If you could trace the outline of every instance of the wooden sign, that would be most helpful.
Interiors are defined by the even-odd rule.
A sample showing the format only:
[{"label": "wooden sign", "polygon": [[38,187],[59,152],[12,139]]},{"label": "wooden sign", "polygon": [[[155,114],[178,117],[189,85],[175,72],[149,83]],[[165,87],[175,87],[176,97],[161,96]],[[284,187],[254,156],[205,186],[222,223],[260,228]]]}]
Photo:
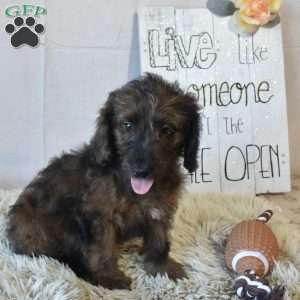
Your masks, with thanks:
[{"label": "wooden sign", "polygon": [[202,107],[202,123],[203,127],[201,143],[199,151],[199,169],[193,174],[187,174],[187,180],[190,184],[188,189],[199,192],[218,192],[252,194],[285,192],[290,191],[290,174],[286,101],[281,30],[280,26],[270,29],[261,28],[253,37],[240,37],[228,29],[228,18],[218,18],[205,9],[176,9],[172,7],[146,7],[139,10],[140,55],[142,72],[158,73],[168,80],[178,82],[183,89],[195,95]]}]

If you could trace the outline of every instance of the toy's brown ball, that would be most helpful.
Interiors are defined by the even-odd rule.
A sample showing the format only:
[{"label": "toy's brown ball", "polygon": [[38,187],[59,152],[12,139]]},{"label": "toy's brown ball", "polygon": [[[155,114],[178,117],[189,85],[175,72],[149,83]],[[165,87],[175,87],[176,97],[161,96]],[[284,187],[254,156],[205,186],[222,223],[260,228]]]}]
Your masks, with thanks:
[{"label": "toy's brown ball", "polygon": [[227,266],[238,273],[241,274],[248,270],[253,270],[257,276],[264,276],[272,269],[274,262],[278,257],[279,253],[279,249],[277,241],[272,231],[265,223],[272,217],[272,211],[266,211],[255,220],[251,220],[243,221],[234,227],[230,236],[227,242],[225,253],[225,258]]}]

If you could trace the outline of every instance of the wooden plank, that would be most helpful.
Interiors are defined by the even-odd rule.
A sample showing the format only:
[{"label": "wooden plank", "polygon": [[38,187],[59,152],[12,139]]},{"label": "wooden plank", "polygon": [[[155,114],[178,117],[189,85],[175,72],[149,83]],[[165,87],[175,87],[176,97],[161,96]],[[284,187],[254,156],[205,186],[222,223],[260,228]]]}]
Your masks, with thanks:
[{"label": "wooden plank", "polygon": [[182,88],[192,93],[198,98],[199,102],[202,107],[202,133],[198,159],[199,167],[195,173],[189,175],[188,189],[191,191],[214,192],[220,191],[219,155],[218,138],[218,131],[216,119],[216,107],[205,105],[202,92],[201,87],[204,82],[213,82],[215,79],[215,68],[214,64],[217,57],[214,47],[213,38],[213,21],[212,16],[209,11],[201,9],[176,9],[176,37],[184,51],[179,51],[185,54],[183,58],[184,63],[181,63],[179,67],[178,78]]},{"label": "wooden plank", "polygon": [[174,51],[174,42],[170,38],[171,33],[176,31],[175,18],[175,9],[172,7],[144,7],[139,9],[139,26],[140,46],[141,68],[143,72],[151,72],[160,74],[166,79],[170,81],[177,81],[177,72]]},{"label": "wooden plank", "polygon": [[[175,10],[168,8],[144,8],[139,11],[141,48],[141,63],[143,72],[148,71],[157,73],[172,81],[177,80],[182,88],[197,95],[200,102],[203,101],[199,87],[201,87],[201,82],[214,79],[214,69],[213,64],[215,60],[215,54],[211,53],[207,61],[207,55],[203,49],[203,53],[198,53],[199,45],[203,44],[203,40],[210,42],[212,45],[212,38],[209,34],[212,30],[212,15],[207,11],[199,10]],[[211,192],[219,191],[219,171],[218,154],[217,124],[210,116],[216,114],[215,108],[207,106],[202,112],[203,118],[203,128],[201,144],[199,151],[199,168],[194,174],[187,174],[186,178],[190,189]],[[199,19],[199,13],[203,16]],[[175,18],[173,23],[173,14]],[[200,59],[203,54],[204,58]]]},{"label": "wooden plank", "polygon": [[257,100],[259,103],[253,107],[252,115],[254,127],[253,130],[254,143],[251,149],[255,154],[254,161],[259,160],[254,164],[255,168],[256,193],[270,193],[287,192],[291,190],[288,138],[285,83],[284,76],[283,55],[281,31],[281,26],[279,25],[271,30],[262,28],[255,34],[251,51],[252,58],[248,61],[251,81],[256,82],[258,86],[258,91]]},{"label": "wooden plank", "polygon": [[[214,37],[218,47],[218,57],[216,65],[216,81],[218,93],[215,101],[218,108],[219,140],[220,158],[220,171],[223,176],[221,176],[221,192],[232,193],[238,190],[240,194],[254,194],[254,188],[253,165],[248,165],[245,161],[245,146],[252,143],[252,123],[251,114],[249,114],[249,107],[253,104],[248,100],[252,95],[251,87],[247,90],[247,85],[249,81],[248,65],[244,64],[240,64],[239,49],[239,39],[236,35],[228,29],[228,18],[222,18],[214,17]],[[248,42],[243,40],[241,42]]]},{"label": "wooden plank", "polygon": [[[238,36],[228,29],[229,18],[216,18],[205,9],[178,9],[162,7],[158,8],[142,8],[139,13],[140,45],[142,70],[157,73],[172,81],[178,80],[182,88],[195,94],[202,106],[203,131],[199,154],[199,169],[191,176],[186,177],[194,182],[188,186],[189,190],[200,192],[222,191],[228,193],[250,194],[286,191],[290,190],[290,177],[284,80],[280,26],[273,29],[262,29],[254,37],[244,38]],[[267,97],[269,93],[274,93],[274,100],[263,103],[263,97]],[[263,62],[257,63],[257,50],[262,57]],[[265,59],[268,51],[273,53]],[[262,45],[256,50],[256,44]],[[264,178],[271,172],[272,176]]]}]

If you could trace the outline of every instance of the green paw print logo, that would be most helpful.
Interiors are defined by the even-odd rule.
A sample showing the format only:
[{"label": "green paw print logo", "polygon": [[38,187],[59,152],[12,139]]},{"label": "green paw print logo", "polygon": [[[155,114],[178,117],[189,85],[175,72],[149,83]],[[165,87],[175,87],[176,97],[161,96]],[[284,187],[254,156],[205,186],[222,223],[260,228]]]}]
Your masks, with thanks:
[{"label": "green paw print logo", "polygon": [[41,16],[46,14],[46,9],[40,6],[26,5],[22,5],[20,6],[17,5],[8,7],[5,11],[6,16],[15,19],[10,23],[5,26],[6,33],[10,35],[10,40],[13,47],[17,48],[23,45],[27,45],[32,47],[36,47],[39,43],[39,36],[45,32],[45,27],[38,20]]}]

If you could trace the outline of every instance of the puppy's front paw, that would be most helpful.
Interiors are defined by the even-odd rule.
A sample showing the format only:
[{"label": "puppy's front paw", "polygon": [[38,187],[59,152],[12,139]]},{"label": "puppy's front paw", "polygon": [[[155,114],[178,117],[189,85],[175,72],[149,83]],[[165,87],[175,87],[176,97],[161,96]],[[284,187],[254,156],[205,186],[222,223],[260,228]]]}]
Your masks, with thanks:
[{"label": "puppy's front paw", "polygon": [[158,274],[162,274],[162,275],[167,273],[169,278],[175,281],[178,279],[188,278],[184,270],[182,265],[179,263],[170,258],[169,258],[167,262],[164,264],[159,264],[151,262],[146,262],[145,265],[146,272],[154,276]]},{"label": "puppy's front paw", "polygon": [[182,279],[187,278],[187,276],[184,270],[182,265],[174,260],[173,259],[169,259],[166,267],[166,271],[168,275],[169,278],[175,281],[178,279]]}]

